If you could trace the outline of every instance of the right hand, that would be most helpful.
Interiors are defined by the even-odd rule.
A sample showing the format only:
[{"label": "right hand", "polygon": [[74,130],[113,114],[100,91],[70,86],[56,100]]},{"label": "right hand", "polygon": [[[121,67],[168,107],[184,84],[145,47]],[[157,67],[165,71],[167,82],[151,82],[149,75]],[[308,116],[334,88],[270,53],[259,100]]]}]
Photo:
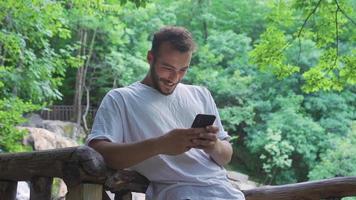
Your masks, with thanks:
[{"label": "right hand", "polygon": [[158,142],[161,154],[172,155],[178,155],[190,150],[195,145],[192,140],[199,138],[200,134],[205,132],[207,131],[203,128],[190,128],[188,129],[174,129],[162,136],[158,137],[159,142]]}]

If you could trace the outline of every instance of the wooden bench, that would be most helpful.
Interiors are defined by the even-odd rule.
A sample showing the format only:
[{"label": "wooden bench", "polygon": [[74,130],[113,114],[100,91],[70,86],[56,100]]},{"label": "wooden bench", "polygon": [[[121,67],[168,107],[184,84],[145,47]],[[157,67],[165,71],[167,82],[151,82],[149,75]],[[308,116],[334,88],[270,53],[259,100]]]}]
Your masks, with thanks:
[{"label": "wooden bench", "polygon": [[[131,192],[144,192],[150,182],[145,177],[133,171],[125,170],[114,170],[107,168],[101,155],[89,147],[85,146],[75,147],[51,150],[19,153],[0,153],[0,199],[9,200],[16,200],[17,181],[28,181],[30,184],[30,200],[50,200],[52,183],[54,177],[63,179],[68,189],[66,196],[66,200],[105,200],[109,199],[105,191],[108,190],[115,193],[115,200],[127,200],[131,199]],[[343,197],[356,195],[356,177],[341,177],[331,179],[278,186],[268,186],[242,191],[245,195],[247,200],[282,200],[301,199],[305,200],[328,199],[340,199]]]}]

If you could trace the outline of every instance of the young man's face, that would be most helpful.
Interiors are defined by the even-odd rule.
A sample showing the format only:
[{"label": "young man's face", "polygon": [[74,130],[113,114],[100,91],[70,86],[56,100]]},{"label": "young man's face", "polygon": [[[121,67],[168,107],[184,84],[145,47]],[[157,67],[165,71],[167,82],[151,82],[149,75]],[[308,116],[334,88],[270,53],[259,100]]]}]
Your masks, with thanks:
[{"label": "young man's face", "polygon": [[160,47],[157,55],[153,55],[151,51],[148,54],[148,59],[150,66],[150,74],[153,87],[163,94],[166,95],[172,94],[177,85],[183,78],[187,71],[188,70],[191,58],[191,52],[187,52],[183,53],[173,49],[169,43],[163,43]]}]

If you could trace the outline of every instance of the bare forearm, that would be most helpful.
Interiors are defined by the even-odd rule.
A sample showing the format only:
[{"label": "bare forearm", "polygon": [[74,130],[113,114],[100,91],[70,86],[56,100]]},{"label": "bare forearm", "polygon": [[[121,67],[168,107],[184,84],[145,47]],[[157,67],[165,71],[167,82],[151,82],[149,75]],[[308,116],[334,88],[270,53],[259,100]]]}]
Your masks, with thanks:
[{"label": "bare forearm", "polygon": [[228,141],[222,140],[218,140],[216,146],[213,151],[209,152],[210,155],[212,159],[220,165],[222,166],[228,164],[231,160],[232,155],[233,151],[231,145]]},{"label": "bare forearm", "polygon": [[189,150],[193,145],[192,140],[197,139],[202,132],[204,132],[203,128],[199,129],[198,128],[194,129],[174,129],[169,132],[158,137],[134,143],[126,144],[119,144],[110,142],[107,140],[94,140],[89,143],[89,146],[93,148],[97,151],[102,154],[104,158],[106,163],[111,167],[115,169],[121,169],[125,168],[130,167],[158,154],[173,155],[178,155],[183,153]]},{"label": "bare forearm", "polygon": [[95,140],[90,142],[89,146],[93,148],[100,153],[104,157],[105,161],[109,167],[116,169],[123,169],[132,166],[141,162],[142,161],[159,154],[159,151],[156,138],[152,138],[154,139],[150,139],[135,143],[127,144],[119,144],[106,141],[102,140],[99,141]]}]

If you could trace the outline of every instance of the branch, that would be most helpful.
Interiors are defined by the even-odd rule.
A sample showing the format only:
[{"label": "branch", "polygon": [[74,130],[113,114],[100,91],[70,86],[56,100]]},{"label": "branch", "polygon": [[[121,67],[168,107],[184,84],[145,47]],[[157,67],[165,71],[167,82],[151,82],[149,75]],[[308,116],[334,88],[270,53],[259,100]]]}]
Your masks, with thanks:
[{"label": "branch", "polygon": [[88,129],[86,118],[90,108],[90,95],[89,88],[86,86],[84,86],[84,88],[86,91],[86,108],[84,113],[82,117],[83,122],[85,131],[87,132],[89,131],[89,127]]},{"label": "branch", "polygon": [[338,10],[340,10],[343,15],[348,19],[355,25],[356,25],[356,22],[344,12],[343,8],[342,10],[337,0],[335,0],[335,2],[337,6]]},{"label": "branch", "polygon": [[89,111],[90,105],[89,89],[87,86],[85,78],[86,79],[87,72],[89,65],[91,57],[92,57],[94,45],[96,37],[97,31],[97,27],[94,31],[90,45],[88,55],[86,61],[84,65],[83,80],[82,79],[84,89],[86,90],[86,107],[85,112],[82,117],[82,118],[84,125],[85,131],[89,131],[87,124],[86,118]]},{"label": "branch", "polygon": [[[334,65],[338,64],[337,63],[337,61],[339,53],[339,37],[338,22],[338,13],[340,9],[340,7],[338,6],[335,13],[335,23],[336,27],[335,25],[336,31],[335,29],[336,33],[336,39],[335,37],[336,43],[336,54],[334,62]],[[337,2],[337,0],[334,1]]]},{"label": "branch", "polygon": [[[6,56],[7,52],[5,46],[4,48],[2,44],[0,47],[0,66],[4,66],[6,58]],[[3,52],[2,50],[3,48]]]},{"label": "branch", "polygon": [[303,30],[306,25],[306,24],[309,20],[309,19],[316,11],[318,7],[319,7],[322,0],[319,0],[317,4],[312,11],[307,17],[304,21],[304,22],[298,33],[297,37],[299,42],[299,47],[298,58],[298,62],[300,61],[300,57],[302,49],[301,41],[300,36]]},{"label": "branch", "polygon": [[297,37],[299,38],[301,34],[301,33],[309,19],[316,11],[320,4],[322,0],[319,0],[317,4],[314,8],[310,14],[309,12],[309,14],[306,19],[305,19],[303,24],[298,33],[298,36]]},{"label": "branch", "polygon": [[298,65],[300,63],[300,59],[302,48],[301,40],[299,36],[298,39],[299,50],[298,55]]}]

